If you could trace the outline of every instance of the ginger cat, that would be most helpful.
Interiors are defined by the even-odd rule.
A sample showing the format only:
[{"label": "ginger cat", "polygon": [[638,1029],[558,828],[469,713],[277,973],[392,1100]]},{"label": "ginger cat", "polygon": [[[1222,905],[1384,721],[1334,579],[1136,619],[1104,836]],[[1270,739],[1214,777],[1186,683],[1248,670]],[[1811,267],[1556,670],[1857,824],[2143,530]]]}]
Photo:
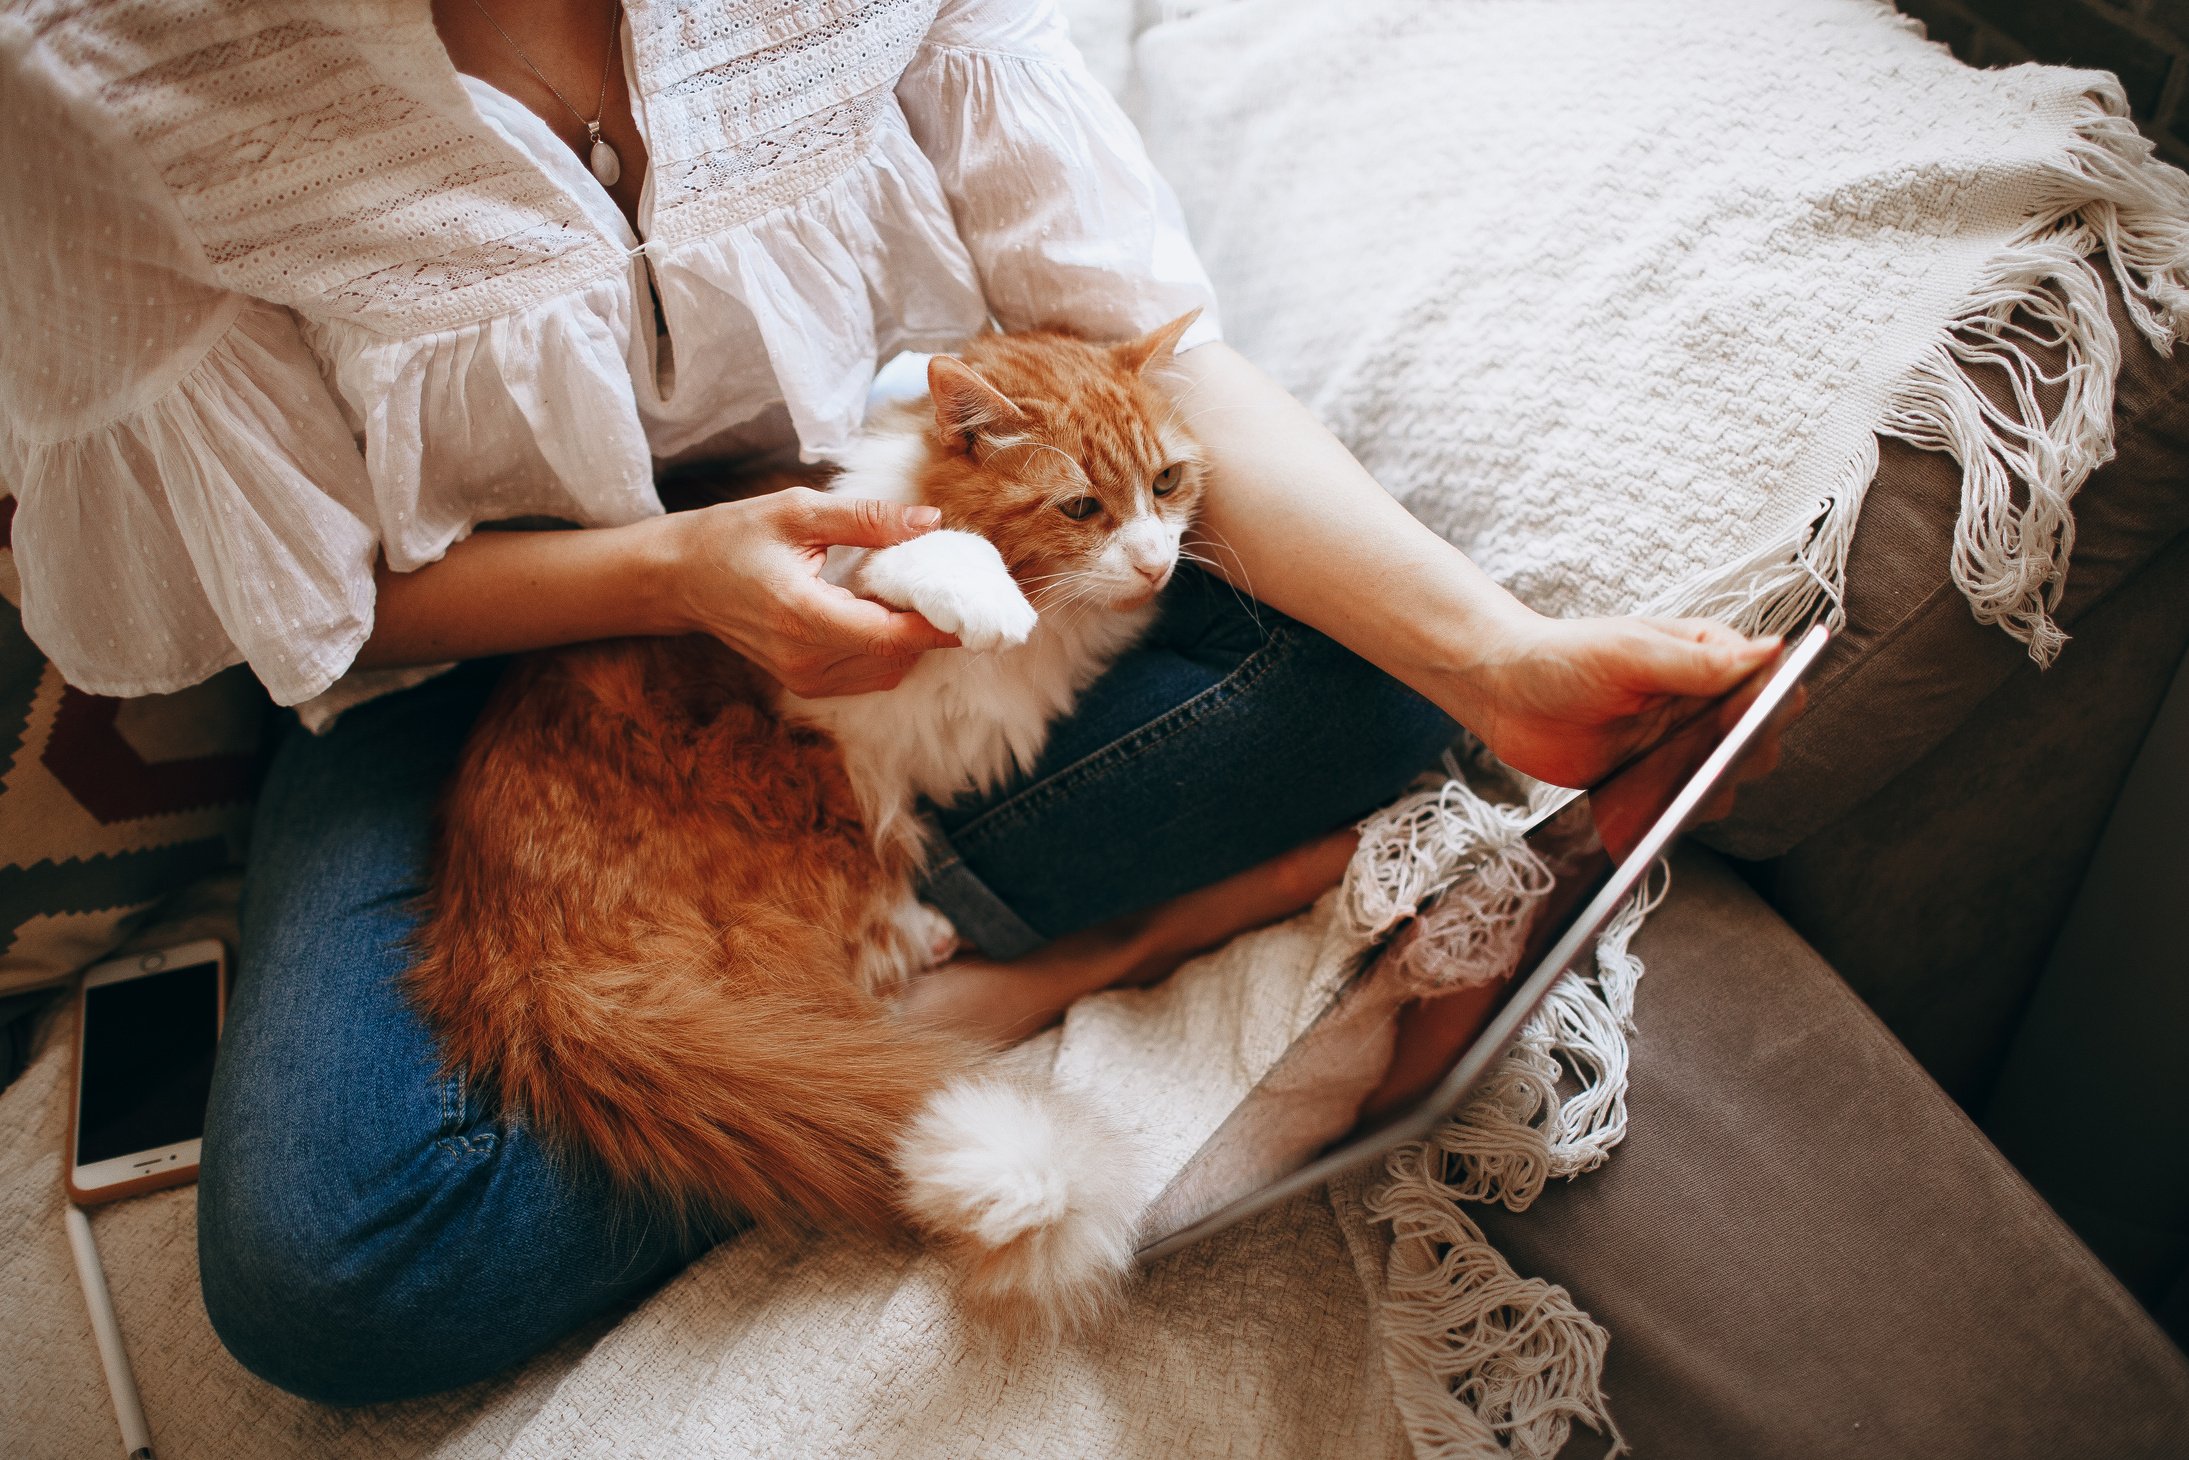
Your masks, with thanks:
[{"label": "ginger cat", "polygon": [[893,691],[814,701],[795,699],[730,650],[707,637],[603,642],[527,656],[510,669],[473,732],[445,799],[428,908],[408,986],[455,1066],[485,1080],[557,1150],[595,1163],[635,1197],[683,1219],[723,1213],[929,1233],[962,1259],[968,1297],[1053,1328],[1089,1313],[1128,1265],[1137,1210],[1128,1147],[1059,1090],[991,1068],[989,1050],[893,1014],[889,994],[932,961],[947,926],[913,896],[925,849],[917,804],[991,787],[1038,756],[1050,725],[1149,623],[1203,485],[1196,448],[1157,382],[1191,316],[1114,347],[1048,332],[985,335],[929,365],[929,399],[885,412],[849,454],[831,491],[937,506],[943,528],[886,550],[834,550],[828,576],[882,602],[919,611],[965,647],[927,653]]}]

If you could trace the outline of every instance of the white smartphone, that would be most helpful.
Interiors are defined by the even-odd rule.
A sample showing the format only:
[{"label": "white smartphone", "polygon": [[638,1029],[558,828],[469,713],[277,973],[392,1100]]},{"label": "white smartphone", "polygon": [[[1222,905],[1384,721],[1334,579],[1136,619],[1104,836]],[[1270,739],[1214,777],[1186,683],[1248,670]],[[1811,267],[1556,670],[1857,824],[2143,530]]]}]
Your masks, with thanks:
[{"label": "white smartphone", "polygon": [[195,1180],[198,1170],[203,1127],[226,994],[226,954],[219,940],[202,940],[160,950],[132,954],[97,965],[85,973],[79,991],[74,1093],[66,1154],[68,1194],[82,1206]]}]

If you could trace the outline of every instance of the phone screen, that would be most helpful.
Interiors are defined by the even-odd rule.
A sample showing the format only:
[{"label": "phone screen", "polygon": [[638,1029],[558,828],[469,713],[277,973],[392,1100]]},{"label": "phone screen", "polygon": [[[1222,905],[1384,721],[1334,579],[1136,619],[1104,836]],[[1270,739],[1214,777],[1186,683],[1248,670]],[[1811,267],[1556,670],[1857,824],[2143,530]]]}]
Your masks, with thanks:
[{"label": "phone screen", "polygon": [[201,1137],[215,1058],[219,1015],[218,965],[207,961],[89,988],[84,993],[83,1055],[75,1159],[80,1166]]}]

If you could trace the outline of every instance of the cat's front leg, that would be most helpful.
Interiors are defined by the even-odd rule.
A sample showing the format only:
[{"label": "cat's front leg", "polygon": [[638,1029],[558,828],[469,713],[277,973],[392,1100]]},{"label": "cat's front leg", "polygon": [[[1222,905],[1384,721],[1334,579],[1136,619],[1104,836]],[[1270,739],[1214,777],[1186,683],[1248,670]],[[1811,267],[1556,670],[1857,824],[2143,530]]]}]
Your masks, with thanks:
[{"label": "cat's front leg", "polygon": [[941,631],[956,635],[967,650],[986,651],[1025,643],[1037,616],[992,543],[976,534],[944,528],[870,554],[857,571],[857,588],[891,607],[918,611]]}]

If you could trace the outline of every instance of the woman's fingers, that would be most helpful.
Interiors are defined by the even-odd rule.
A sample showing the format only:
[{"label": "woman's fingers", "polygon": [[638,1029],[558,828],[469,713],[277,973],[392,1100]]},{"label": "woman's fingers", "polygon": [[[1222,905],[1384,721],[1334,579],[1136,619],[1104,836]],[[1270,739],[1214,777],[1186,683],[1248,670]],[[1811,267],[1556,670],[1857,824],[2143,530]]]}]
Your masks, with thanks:
[{"label": "woman's fingers", "polygon": [[833,656],[821,651],[801,650],[790,655],[772,671],[787,691],[806,699],[868,693],[894,688],[917,661],[912,657],[886,658],[861,655]]},{"label": "woman's fingers", "polygon": [[875,548],[887,547],[922,535],[940,525],[940,513],[931,506],[901,504],[870,499],[842,497],[801,487],[780,494],[791,537],[810,543]]},{"label": "woman's fingers", "polygon": [[895,610],[816,581],[792,596],[791,607],[797,623],[793,639],[768,667],[790,691],[807,699],[872,692],[894,687],[924,651],[958,646],[958,639],[937,629],[918,613]]},{"label": "woman's fingers", "polygon": [[906,661],[879,661],[862,659],[839,664],[813,685],[796,692],[807,700],[881,692],[895,688],[912,665]]},{"label": "woman's fingers", "polygon": [[879,603],[840,592],[815,591],[807,599],[819,646],[841,654],[886,659],[911,658],[929,650],[959,646],[959,638],[936,628],[917,612],[892,609]]},{"label": "woman's fingers", "polygon": [[1697,619],[1590,618],[1537,621],[1518,649],[1501,660],[1488,684],[1486,722],[1474,726],[1500,758],[1517,770],[1560,785],[1587,786],[1767,663],[1780,646],[1777,638],[1751,638],[1715,622]]},{"label": "woman's fingers", "polygon": [[1638,620],[1627,663],[1629,684],[1659,694],[1686,698],[1713,697],[1730,689],[1780,649],[1777,637],[1752,639],[1711,620]]},{"label": "woman's fingers", "polygon": [[1738,631],[1719,621],[1703,618],[1640,617],[1635,622],[1649,626],[1673,637],[1704,644],[1739,645],[1750,641]]},{"label": "woman's fingers", "polygon": [[959,643],[919,615],[862,599],[821,576],[830,546],[885,546],[919,536],[940,523],[933,508],[832,496],[805,488],[794,488],[684,514],[676,561],[678,589],[690,626],[710,633],[804,698],[868,692],[893,687],[923,652]]}]

